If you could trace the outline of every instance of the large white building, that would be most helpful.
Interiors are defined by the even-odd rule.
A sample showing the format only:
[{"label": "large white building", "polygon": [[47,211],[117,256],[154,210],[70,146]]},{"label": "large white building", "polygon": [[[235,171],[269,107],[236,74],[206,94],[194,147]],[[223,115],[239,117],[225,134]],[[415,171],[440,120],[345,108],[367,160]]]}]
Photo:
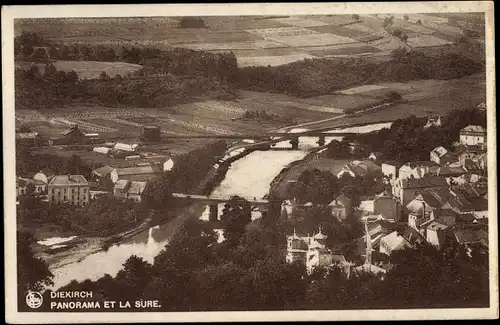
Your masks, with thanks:
[{"label": "large white building", "polygon": [[58,204],[65,203],[82,206],[88,204],[90,195],[90,187],[84,176],[80,175],[58,175],[53,177],[48,186],[48,200],[49,202]]},{"label": "large white building", "polygon": [[486,128],[478,125],[469,125],[461,130],[459,138],[461,143],[469,146],[480,145],[485,145],[487,141],[487,137]]}]

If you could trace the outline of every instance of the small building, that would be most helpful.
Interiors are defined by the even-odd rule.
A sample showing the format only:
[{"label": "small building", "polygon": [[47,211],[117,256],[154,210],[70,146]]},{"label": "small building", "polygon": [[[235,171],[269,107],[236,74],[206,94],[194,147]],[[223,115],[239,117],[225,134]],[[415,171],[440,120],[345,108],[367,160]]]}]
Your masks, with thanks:
[{"label": "small building", "polygon": [[399,177],[399,169],[401,166],[401,164],[395,161],[386,161],[381,164],[381,170],[384,176],[385,176],[390,180],[391,184]]},{"label": "small building", "polygon": [[442,125],[442,120],[440,115],[437,117],[428,117],[428,119],[424,127],[424,128],[437,127],[441,127]]},{"label": "small building", "polygon": [[111,150],[111,148],[105,147],[95,147],[94,146],[93,151],[101,154],[108,155]]},{"label": "small building", "polygon": [[59,139],[55,142],[62,144],[80,144],[85,142],[85,135],[79,128],[77,124],[73,124],[72,126],[61,134],[62,138]]},{"label": "small building", "polygon": [[106,166],[103,166],[93,170],[91,175],[93,180],[99,183],[99,185],[105,185],[107,181],[111,182],[111,174],[114,169],[114,168],[108,165],[104,165]]},{"label": "small building", "polygon": [[156,126],[146,125],[142,127],[141,139],[145,141],[156,142],[157,142],[161,140],[161,131],[159,126]]},{"label": "small building", "polygon": [[348,174],[353,177],[360,177],[380,175],[382,174],[380,167],[370,160],[365,160],[361,161],[355,160],[344,166],[337,174],[338,179],[343,176],[341,175]]},{"label": "small building", "polygon": [[396,231],[394,231],[389,234],[381,238],[379,246],[380,253],[390,256],[394,251],[403,250],[408,248],[412,248],[412,245],[402,236]]},{"label": "small building", "polygon": [[440,165],[445,166],[456,161],[457,160],[452,153],[448,151],[448,150],[441,146],[434,148],[430,153],[430,161],[434,162]]},{"label": "small building", "polygon": [[378,162],[382,160],[384,156],[382,152],[371,152],[367,159],[369,159],[375,162]]},{"label": "small building", "polygon": [[403,179],[412,176],[415,178],[421,178],[426,175],[431,174],[435,175],[440,166],[440,165],[435,162],[431,161],[415,161],[411,162],[408,162],[401,166],[399,170],[398,178]]},{"label": "small building", "polygon": [[131,144],[119,143],[119,142],[114,145],[114,149],[116,150],[130,152],[136,152],[139,146],[138,144]]},{"label": "small building", "polygon": [[460,131],[459,140],[462,144],[469,146],[473,146],[478,145],[482,146],[486,145],[487,141],[487,131],[485,127],[477,125],[469,125]]},{"label": "small building", "polygon": [[36,179],[32,179],[20,177],[17,177],[16,182],[16,197],[23,196],[21,195],[26,195],[28,190],[28,186],[31,184],[33,187],[33,193],[36,195],[42,195],[46,193],[47,193],[47,183],[42,180]]},{"label": "small building", "polygon": [[394,220],[397,222],[401,221],[402,211],[403,210],[401,204],[393,197],[391,193],[381,193],[383,194],[378,196],[373,200],[374,211],[373,211],[375,215],[382,215],[385,219]]},{"label": "small building", "polygon": [[150,180],[159,175],[163,174],[163,166],[161,165],[152,164],[152,165],[143,166],[139,166],[120,168],[116,168],[110,173],[110,177],[113,183],[116,183],[120,179],[130,180],[137,181],[146,181]]},{"label": "small building", "polygon": [[147,182],[143,182],[126,180],[118,180],[115,185],[113,192],[114,197],[118,199],[130,199],[136,202],[141,202],[143,193],[147,185]]},{"label": "small building", "polygon": [[57,204],[66,203],[83,206],[88,204],[90,195],[90,186],[84,176],[80,175],[58,175],[53,177],[48,186],[48,201]]},{"label": "small building", "polygon": [[425,225],[425,229],[426,239],[428,243],[441,250],[446,244],[446,233],[448,226],[439,222],[435,220],[431,220],[428,224]]},{"label": "small building", "polygon": [[350,212],[352,207],[351,204],[351,200],[345,196],[344,195],[340,195],[335,199],[327,205],[331,208],[331,212],[333,216],[337,218],[340,222],[341,221],[345,220],[347,216]]},{"label": "small building", "polygon": [[40,142],[40,138],[38,133],[36,132],[28,132],[26,133],[16,133],[16,144],[18,144],[24,146],[30,147],[38,145]]}]

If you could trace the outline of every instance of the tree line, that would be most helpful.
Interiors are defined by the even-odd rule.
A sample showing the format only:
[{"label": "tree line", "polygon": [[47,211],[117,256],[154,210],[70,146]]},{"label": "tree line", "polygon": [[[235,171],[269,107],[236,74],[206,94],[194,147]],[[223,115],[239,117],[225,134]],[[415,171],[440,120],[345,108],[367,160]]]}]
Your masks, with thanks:
[{"label": "tree line", "polygon": [[35,64],[29,70],[15,69],[15,95],[17,108],[38,109],[56,109],[68,104],[81,102],[98,104],[106,106],[139,107],[167,107],[188,102],[202,98],[208,98],[222,100],[231,100],[237,97],[237,90],[225,80],[217,77],[199,76],[181,76],[169,75],[159,78],[148,78],[138,79],[124,78],[119,75],[113,78],[101,73],[101,79],[80,80],[77,73],[73,71],[67,72],[57,70],[54,65],[48,63],[43,74],[39,70]]}]

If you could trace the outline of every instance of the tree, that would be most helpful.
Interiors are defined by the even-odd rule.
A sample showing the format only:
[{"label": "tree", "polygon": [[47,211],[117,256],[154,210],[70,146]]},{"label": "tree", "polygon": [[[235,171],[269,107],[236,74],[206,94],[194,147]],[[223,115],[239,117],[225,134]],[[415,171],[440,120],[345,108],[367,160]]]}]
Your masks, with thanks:
[{"label": "tree", "polygon": [[49,59],[48,58],[45,48],[38,47],[33,53],[33,59],[37,62],[45,62]]},{"label": "tree", "polygon": [[116,276],[116,284],[121,288],[122,296],[121,298],[127,300],[137,300],[141,298],[145,287],[150,281],[152,276],[152,265],[140,258],[132,254],[123,265],[123,269],[118,272]]},{"label": "tree", "polygon": [[34,50],[32,45],[28,44],[27,44],[23,46],[22,51],[24,57],[30,57],[33,53]]},{"label": "tree", "polygon": [[402,97],[400,93],[396,91],[391,91],[387,93],[387,98],[392,101],[397,101],[402,99]]},{"label": "tree", "polygon": [[45,286],[53,285],[53,275],[49,270],[47,266],[43,260],[35,257],[31,248],[31,244],[35,241],[33,235],[25,231],[17,231],[17,283],[19,299],[23,299],[29,291],[42,291]]},{"label": "tree", "polygon": [[102,80],[108,80],[110,79],[108,75],[105,71],[101,71],[100,76],[99,74],[99,79]]},{"label": "tree", "polygon": [[357,14],[353,14],[352,17],[353,20],[358,21],[360,18],[361,17]]},{"label": "tree", "polygon": [[404,15],[404,20],[407,21],[409,20],[409,16],[408,15]]},{"label": "tree", "polygon": [[251,221],[251,207],[249,202],[237,196],[232,196],[228,202],[224,207],[221,219],[223,223],[225,242],[229,247],[237,245],[240,241],[242,237],[245,232],[245,228]]}]

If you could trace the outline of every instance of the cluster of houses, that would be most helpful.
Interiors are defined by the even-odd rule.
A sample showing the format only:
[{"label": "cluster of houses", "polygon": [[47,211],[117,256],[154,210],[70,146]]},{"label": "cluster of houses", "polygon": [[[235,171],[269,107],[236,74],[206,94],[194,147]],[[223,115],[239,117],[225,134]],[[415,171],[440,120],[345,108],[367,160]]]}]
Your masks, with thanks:
[{"label": "cluster of houses", "polygon": [[[359,207],[353,207],[350,199],[341,194],[328,205],[331,210],[332,217],[342,222],[350,212],[355,212],[365,225],[365,233],[357,242],[357,260],[348,263],[339,252],[334,252],[325,246],[325,236],[320,231],[317,235],[301,237],[295,234],[287,236],[287,262],[302,261],[310,273],[317,266],[330,267],[336,265],[348,271],[366,271],[383,274],[393,267],[390,261],[391,254],[396,251],[413,248],[422,243],[428,243],[439,249],[455,244],[487,254],[488,250],[488,205],[486,147],[486,128],[475,125],[470,125],[461,130],[459,142],[452,152],[440,146],[429,152],[429,161],[413,161],[402,164],[383,160],[379,153],[372,153],[364,160],[353,161],[343,167],[337,176],[339,177],[346,173],[352,176],[383,176],[387,186],[383,192],[372,198],[363,198]],[[294,213],[294,202],[286,201],[283,205],[283,210],[289,215]],[[429,126],[439,126],[440,119],[428,120]]]},{"label": "cluster of houses", "polygon": [[90,181],[81,175],[52,175],[48,173],[39,172],[31,178],[21,177],[16,177],[16,197],[28,194],[28,188],[29,184],[33,185],[34,194],[45,198],[45,201],[58,204],[65,203],[82,206],[86,205],[91,200],[101,195],[112,196],[118,199],[130,199],[136,202],[141,202],[143,198],[143,194],[149,181],[167,171],[170,171],[174,164],[172,159],[168,158],[162,163],[145,163],[134,166],[122,167],[112,167],[107,165],[93,170]]}]

